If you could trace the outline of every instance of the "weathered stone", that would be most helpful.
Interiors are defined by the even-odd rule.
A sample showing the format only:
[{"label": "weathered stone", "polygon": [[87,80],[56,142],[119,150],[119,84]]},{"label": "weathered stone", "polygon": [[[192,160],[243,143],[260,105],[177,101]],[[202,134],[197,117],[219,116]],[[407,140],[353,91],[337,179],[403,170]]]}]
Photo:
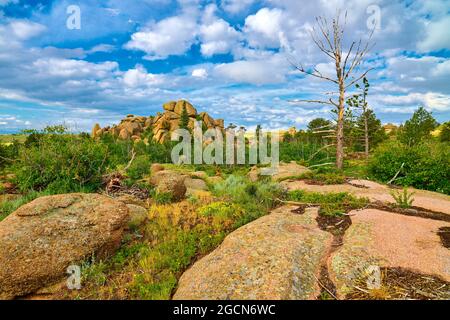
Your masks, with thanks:
[{"label": "weathered stone", "polygon": [[130,139],[130,133],[127,131],[129,130],[123,129],[122,128],[119,134],[119,138],[123,140],[127,140]]},{"label": "weathered stone", "polygon": [[352,224],[346,232],[343,241],[343,245],[329,258],[329,275],[336,286],[338,298],[345,298],[345,295],[355,289],[355,285],[359,285],[367,280],[367,276],[370,272],[369,268],[377,267],[381,268],[388,267],[401,268],[440,277],[446,281],[450,281],[450,251],[444,247],[438,234],[439,228],[450,227],[450,223],[446,222],[402,215],[390,212],[373,209],[350,211]]},{"label": "weathered stone", "polygon": [[215,122],[216,126],[217,126],[223,129],[224,127],[224,120],[222,119],[216,119]]},{"label": "weathered stone", "polygon": [[0,299],[8,299],[29,294],[40,288],[59,281],[66,276],[66,268],[72,264],[78,264],[86,258],[94,255],[100,258],[105,258],[114,252],[120,245],[123,233],[129,218],[128,208],[123,204],[107,197],[96,194],[66,194],[39,198],[21,207],[0,223]]},{"label": "weathered stone", "polygon": [[148,214],[147,209],[141,206],[136,205],[132,204],[128,204],[127,207],[128,208],[130,217],[128,223],[128,228],[132,229],[138,227],[144,223],[147,219],[148,218]]},{"label": "weathered stone", "polygon": [[175,107],[177,103],[178,102],[172,101],[167,103],[166,102],[163,106],[163,109],[169,111],[174,111]]},{"label": "weathered stone", "polygon": [[197,179],[189,178],[189,177],[185,179],[185,182],[184,182],[187,189],[198,190],[205,190],[203,191],[209,190],[205,181],[201,179]]},{"label": "weathered stone", "polygon": [[294,161],[293,161],[289,163],[280,163],[277,169],[277,172],[273,175],[272,176],[272,180],[277,181],[279,181],[292,176],[299,176],[305,173],[310,171],[309,169],[304,166],[299,165]]},{"label": "weathered stone", "polygon": [[127,130],[131,136],[136,135],[137,135],[142,132],[142,126],[137,122],[127,122],[121,125],[122,128]]},{"label": "weathered stone", "polygon": [[197,111],[188,101],[184,100],[181,100],[177,102],[175,107],[174,112],[180,115],[181,115],[182,112],[184,107],[186,107],[186,110],[189,116],[195,116],[197,115]]},{"label": "weathered stone", "polygon": [[153,174],[160,171],[164,171],[165,170],[164,166],[158,163],[153,163],[151,166],[151,173]]},{"label": "weathered stone", "polygon": [[100,129],[101,131],[101,128],[99,124],[97,123],[96,123],[93,128],[91,134],[91,136],[95,138],[98,137],[97,133]]},{"label": "weathered stone", "polygon": [[259,178],[259,171],[258,167],[255,166],[251,168],[251,169],[247,175],[247,176],[251,182],[257,182]]},{"label": "weathered stone", "polygon": [[232,299],[281,300],[314,299],[321,292],[317,281],[323,261],[331,246],[332,240],[332,234],[319,229],[315,220],[318,213],[318,208],[308,208],[303,216],[290,212],[296,207],[286,206],[276,210],[271,214],[263,217],[240,228],[227,236],[219,248],[197,262],[181,276],[174,299],[191,300],[215,299],[226,300]]},{"label": "weathered stone", "polygon": [[152,185],[156,187],[156,191],[160,193],[171,193],[173,200],[180,200],[184,198],[186,193],[186,187],[184,183],[186,176],[174,171],[166,170],[160,171],[155,173],[151,175],[150,182]]}]

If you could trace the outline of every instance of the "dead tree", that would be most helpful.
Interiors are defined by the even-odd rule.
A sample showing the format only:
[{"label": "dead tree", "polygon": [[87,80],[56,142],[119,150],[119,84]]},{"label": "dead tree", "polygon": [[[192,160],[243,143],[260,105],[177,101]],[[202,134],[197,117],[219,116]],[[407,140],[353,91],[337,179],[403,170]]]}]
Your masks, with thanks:
[{"label": "dead tree", "polygon": [[330,82],[337,87],[338,98],[337,102],[330,98],[327,100],[297,100],[294,102],[305,102],[323,104],[329,105],[336,109],[337,116],[336,137],[336,165],[338,169],[343,169],[344,151],[344,113],[346,109],[345,100],[346,90],[353,85],[366,76],[371,69],[361,70],[361,65],[371,48],[370,41],[374,30],[370,33],[369,39],[366,43],[361,39],[358,41],[353,41],[346,52],[342,50],[343,44],[342,45],[347,16],[346,12],[344,22],[341,26],[340,18],[341,14],[338,12],[330,25],[325,17],[316,17],[316,22],[317,26],[313,27],[311,34],[312,39],[315,44],[335,65],[336,77],[331,77],[324,75],[316,68],[309,69],[304,67],[302,63],[295,62],[295,60],[290,59],[290,63],[301,73]]}]

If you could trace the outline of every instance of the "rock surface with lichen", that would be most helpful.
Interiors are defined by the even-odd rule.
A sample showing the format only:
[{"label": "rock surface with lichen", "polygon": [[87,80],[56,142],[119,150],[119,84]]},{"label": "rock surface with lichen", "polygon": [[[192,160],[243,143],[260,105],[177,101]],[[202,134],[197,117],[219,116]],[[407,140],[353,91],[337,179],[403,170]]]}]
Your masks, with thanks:
[{"label": "rock surface with lichen", "polygon": [[197,262],[181,276],[174,299],[193,299],[197,300],[210,299],[258,299],[262,300],[273,299],[277,300],[294,299],[314,299],[321,291],[316,279],[320,276],[321,266],[329,250],[332,240],[332,234],[319,229],[316,220],[318,212],[317,208],[308,208],[303,215],[296,214],[291,211],[296,208],[288,205],[275,210],[270,214],[244,226],[227,236],[219,248]]}]

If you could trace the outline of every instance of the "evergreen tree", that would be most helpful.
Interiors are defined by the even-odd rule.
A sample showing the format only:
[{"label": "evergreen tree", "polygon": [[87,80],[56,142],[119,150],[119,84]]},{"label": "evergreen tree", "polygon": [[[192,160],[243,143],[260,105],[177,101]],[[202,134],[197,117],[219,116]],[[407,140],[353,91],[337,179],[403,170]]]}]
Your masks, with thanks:
[{"label": "evergreen tree", "polygon": [[415,111],[411,119],[407,120],[404,125],[401,129],[398,137],[401,142],[407,145],[411,146],[415,145],[419,143],[425,139],[431,137],[431,131],[435,129],[438,125],[437,121],[433,117],[431,112],[426,111],[424,107],[420,107],[419,109]]},{"label": "evergreen tree", "polygon": [[179,128],[188,130],[189,121],[189,117],[186,106],[184,104],[180,117]]},{"label": "evergreen tree", "polygon": [[442,127],[439,138],[441,142],[450,142],[450,121],[446,122],[442,125]]}]

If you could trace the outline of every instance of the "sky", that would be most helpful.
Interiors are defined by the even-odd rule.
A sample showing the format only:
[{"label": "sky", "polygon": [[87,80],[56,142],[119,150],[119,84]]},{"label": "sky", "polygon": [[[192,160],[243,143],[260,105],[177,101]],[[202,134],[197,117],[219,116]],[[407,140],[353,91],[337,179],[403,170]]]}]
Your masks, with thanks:
[{"label": "sky", "polygon": [[[366,40],[375,26],[371,41],[373,47],[360,69],[374,68],[367,76],[371,85],[368,102],[382,122],[398,124],[408,119],[419,106],[424,106],[440,122],[450,121],[450,0],[409,1],[389,0],[221,0],[212,1],[192,0],[69,0],[0,0],[0,134],[64,123],[76,131],[89,131],[96,122],[103,126],[116,123],[127,114],[150,116],[162,110],[162,104],[172,100],[187,99],[200,111],[206,111],[216,118],[223,118],[226,122],[253,128],[259,124],[270,130],[292,127],[303,128],[315,117],[333,118],[328,105],[292,102],[298,100],[327,98],[336,91],[330,84],[300,73],[293,68],[292,60],[311,70],[315,68],[325,75],[333,76],[333,65],[328,57],[317,48],[310,37],[317,15],[332,19],[338,10],[347,14],[343,45],[345,53],[352,41]],[[349,87],[349,95],[355,90]]]}]

